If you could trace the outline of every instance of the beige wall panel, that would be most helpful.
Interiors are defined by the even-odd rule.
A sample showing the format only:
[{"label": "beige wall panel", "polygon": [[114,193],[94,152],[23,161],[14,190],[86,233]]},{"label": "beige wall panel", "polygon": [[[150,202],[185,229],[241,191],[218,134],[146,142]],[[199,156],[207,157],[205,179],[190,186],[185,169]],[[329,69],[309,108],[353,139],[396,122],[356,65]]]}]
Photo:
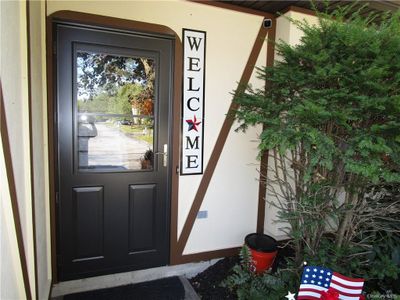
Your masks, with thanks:
[{"label": "beige wall panel", "polygon": [[[308,24],[313,25],[317,25],[319,24],[318,19],[316,16],[314,16],[297,12],[289,12],[289,16],[294,20],[299,21],[306,21]],[[296,45],[300,43],[300,40],[303,35],[303,33],[298,27],[293,24],[290,24],[290,32],[289,39],[288,41],[290,45]]]},{"label": "beige wall panel", "polygon": [[[35,278],[34,263],[34,249],[32,223],[32,209],[30,175],[29,121],[28,98],[27,57],[27,42],[26,5],[25,1],[1,1],[1,11],[0,24],[1,35],[0,76],[2,84],[5,105],[13,166],[22,230],[23,238],[28,266],[28,273],[30,282],[33,283]],[[35,296],[34,290],[32,291],[33,298]]]},{"label": "beige wall panel", "polygon": [[48,173],[47,132],[47,106],[45,78],[46,73],[45,40],[45,5],[43,1],[32,1],[29,3],[30,23],[30,33],[31,85],[32,107],[32,132],[33,154],[33,165],[35,213],[37,259],[38,281],[38,295],[39,299],[46,299],[49,293],[51,283],[50,264],[50,259],[51,255],[50,248],[49,222]]},{"label": "beige wall panel", "polygon": [[[261,162],[257,161],[259,137],[261,126],[251,127],[245,132],[235,132],[239,125],[235,121],[230,132],[224,149],[222,153],[200,210],[208,212],[208,219],[196,219],[193,229],[183,254],[190,254],[205,251],[235,247],[240,247],[243,243],[245,235],[256,231],[258,203],[259,167]],[[266,65],[267,42],[265,42],[261,50],[255,66],[262,67]],[[255,68],[250,79],[250,83],[253,89],[264,89],[264,82],[258,79]]]},{"label": "beige wall panel", "polygon": [[0,295],[0,299],[16,300],[25,298],[25,294],[21,267],[18,252],[18,248],[15,230],[10,197],[7,178],[2,144],[0,139],[0,219]]},{"label": "beige wall panel", "polygon": [[[231,92],[236,88],[241,76],[262,21],[262,17],[236,12],[214,7],[186,1],[127,1],[119,2],[97,1],[48,1],[48,14],[61,10],[69,10],[96,14],[165,25],[171,28],[181,37],[182,27],[207,31],[206,61],[205,122],[204,163],[205,169],[232,98]],[[254,166],[249,167],[248,163],[256,163],[256,145],[250,141],[257,137],[255,132],[249,131],[247,135],[241,134],[232,134],[236,138],[230,140],[222,156],[221,165],[217,167],[217,173],[211,185],[216,191],[210,191],[206,198],[210,218],[202,220],[208,226],[195,229],[199,234],[194,233],[195,239],[204,240],[204,236],[210,235],[208,229],[220,226],[216,221],[226,219],[226,206],[243,208],[243,196],[254,198],[258,190],[258,184],[255,179],[257,174]],[[230,227],[231,235],[217,236],[206,247],[215,249],[222,248],[228,245],[236,245],[241,236],[242,226],[247,230],[252,227],[255,231],[256,215],[256,205],[251,205],[249,213],[238,220],[230,220],[229,224],[222,224],[223,231]],[[201,179],[201,175],[180,177],[178,230],[180,234]],[[236,174],[234,183],[241,192],[225,194],[225,190],[217,190],[226,185],[233,178],[232,174]],[[204,247],[190,245],[191,251],[201,251]]]}]

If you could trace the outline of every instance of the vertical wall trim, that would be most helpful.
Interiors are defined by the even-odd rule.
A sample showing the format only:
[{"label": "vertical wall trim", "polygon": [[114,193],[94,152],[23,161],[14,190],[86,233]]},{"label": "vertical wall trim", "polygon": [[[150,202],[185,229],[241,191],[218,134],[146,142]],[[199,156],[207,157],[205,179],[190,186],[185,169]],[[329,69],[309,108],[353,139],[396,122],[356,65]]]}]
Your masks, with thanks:
[{"label": "vertical wall trim", "polygon": [[[258,206],[257,229],[257,233],[264,233],[265,212],[266,202],[267,175],[268,167],[268,160],[269,154],[267,150],[261,155],[260,168],[259,187]],[[267,50],[266,65],[269,67],[273,66],[274,62],[275,50],[276,24],[276,19],[272,19],[272,27],[268,33],[268,41]],[[269,88],[268,80],[265,83],[265,89]],[[263,125],[263,131],[265,128]]]},{"label": "vertical wall trim", "polygon": [[27,59],[28,91],[28,101],[29,125],[30,165],[31,187],[32,223],[33,245],[34,259],[33,263],[34,271],[34,294],[38,300],[38,277],[37,256],[36,229],[35,206],[35,188],[34,171],[33,148],[33,128],[32,105],[32,83],[31,52],[30,17],[30,4],[31,0],[27,0],[26,3],[27,45]]},{"label": "vertical wall trim", "polygon": [[171,170],[172,174],[171,179],[170,220],[170,264],[175,264],[177,261],[177,244],[178,238],[177,234],[178,230],[178,216],[179,194],[179,171],[174,168],[179,168],[180,162],[180,148],[181,110],[182,88],[182,76],[183,64],[182,60],[183,54],[183,49],[182,42],[177,34],[175,33],[173,72],[174,72],[173,85],[173,99],[172,112],[173,116],[172,121],[172,144],[173,148],[172,161],[172,166]]},{"label": "vertical wall trim", "polygon": [[49,197],[50,219],[51,245],[51,258],[52,282],[53,284],[58,282],[57,271],[57,262],[56,255],[57,251],[56,234],[56,206],[55,202],[56,190],[56,182],[57,184],[56,174],[55,139],[55,115],[54,100],[53,100],[55,88],[53,80],[54,71],[53,62],[53,52],[52,54],[53,47],[52,43],[53,43],[52,19],[47,16],[47,0],[46,2],[46,46],[46,70],[47,92],[47,107],[48,119],[47,123],[48,129],[48,156],[49,164],[48,162],[49,170]]},{"label": "vertical wall trim", "polygon": [[[268,160],[269,154],[268,150],[264,151],[262,155],[261,154],[259,177],[259,185],[258,204],[257,227],[257,233],[263,234],[264,232],[265,215],[266,199],[267,178],[268,164]],[[266,129],[264,125],[263,127],[263,131]]]},{"label": "vertical wall trim", "polygon": [[6,172],[8,183],[10,195],[12,209],[17,242],[20,261],[22,271],[23,281],[26,297],[29,300],[33,299],[32,298],[28,272],[26,255],[23,238],[20,215],[19,211],[13,167],[7,124],[5,110],[2,86],[0,81],[0,124],[1,138],[3,147],[5,162]]},{"label": "vertical wall trim", "polygon": [[[231,113],[238,108],[238,104],[232,101],[225,119],[222,126],[215,145],[203,175],[198,189],[178,241],[178,250],[180,255],[182,255],[193,227],[198,212],[202,204],[209,185],[214,172],[234,121],[234,115]],[[268,31],[261,25],[247,62],[239,82],[238,87],[234,95],[233,100],[238,95],[244,91],[249,81],[255,65],[265,40]]]}]

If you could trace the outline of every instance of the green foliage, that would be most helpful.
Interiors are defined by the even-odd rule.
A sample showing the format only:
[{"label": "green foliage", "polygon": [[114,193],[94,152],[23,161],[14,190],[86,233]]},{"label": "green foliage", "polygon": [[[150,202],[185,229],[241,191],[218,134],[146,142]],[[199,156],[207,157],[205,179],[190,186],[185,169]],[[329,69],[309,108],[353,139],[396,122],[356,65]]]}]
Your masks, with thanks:
[{"label": "green foliage", "polygon": [[373,292],[370,294],[368,294],[367,299],[385,299],[400,300],[400,295],[394,294],[389,290],[384,293],[374,292]]},{"label": "green foliage", "polygon": [[326,236],[322,237],[318,250],[314,252],[307,248],[305,248],[304,253],[304,260],[310,265],[321,265],[332,269],[340,273],[345,274],[349,276],[365,278],[365,274],[361,274],[362,262],[358,258],[359,253],[364,249],[356,246],[350,247],[341,247],[339,248],[335,245],[333,237]]},{"label": "green foliage", "polygon": [[140,96],[143,90],[142,86],[138,84],[133,84],[129,83],[124,85],[118,89],[118,93],[116,99],[116,101],[112,102],[112,106],[109,111],[123,113],[127,114],[131,114],[132,105]]},{"label": "green foliage", "polygon": [[107,113],[124,114],[131,115],[132,102],[136,101],[140,96],[144,88],[139,84],[134,84],[128,83],[118,88],[115,96],[110,96],[107,92],[103,91],[99,93],[91,99],[83,100],[78,101],[78,107],[80,112]]},{"label": "green foliage", "polygon": [[109,96],[105,93],[99,93],[98,95],[91,100],[86,100],[78,99],[77,104],[78,102],[78,108],[80,112],[102,113],[107,113],[109,110],[109,103],[115,101],[115,98]]},{"label": "green foliage", "polygon": [[[359,238],[360,240],[366,237],[370,239],[369,243],[371,247],[367,257],[368,263],[367,267],[363,266],[361,270],[366,278],[378,280],[379,284],[377,286],[381,291],[390,290],[397,286],[396,291],[400,293],[400,287],[395,282],[400,279],[400,220],[398,212],[393,211],[391,208],[398,204],[400,200],[400,184],[392,184],[388,185],[380,186],[374,190],[370,190],[366,199],[371,212],[377,211],[377,207],[385,207],[390,211],[383,216],[372,212],[369,220],[360,231]],[[374,233],[370,235],[363,234],[365,231]]]},{"label": "green foliage", "polygon": [[[360,228],[356,237],[351,245],[345,245],[337,247],[335,241],[335,235],[325,233],[321,238],[317,249],[313,251],[312,247],[304,247],[303,258],[310,265],[320,265],[328,267],[348,276],[363,278],[367,280],[366,291],[383,291],[393,290],[396,285],[395,282],[399,277],[400,271],[400,220],[397,213],[392,215],[390,211],[382,215],[379,212],[379,207],[389,209],[396,204],[400,197],[400,184],[375,187],[376,191],[371,189],[365,199],[365,204],[369,210],[362,209],[360,214],[366,214],[369,222],[363,223],[363,228]],[[289,261],[290,266],[296,267],[295,261]]]},{"label": "green foliage", "polygon": [[379,26],[368,25],[368,21],[355,16],[353,20],[346,21],[320,18],[320,26],[311,26],[306,23],[298,23],[304,33],[301,43],[295,47],[280,42],[276,46],[279,55],[282,59],[273,66],[258,70],[260,78],[268,80],[268,88],[259,90],[249,89],[234,100],[241,105],[237,112],[237,119],[243,123],[241,128],[245,129],[248,125],[261,124],[265,125],[265,129],[261,135],[260,150],[277,149],[282,153],[295,149],[301,142],[310,159],[307,171],[308,176],[317,166],[331,170],[339,162],[343,163],[345,172],[355,174],[361,182],[399,181],[400,125],[400,57],[397,52],[400,47],[400,30],[399,13],[385,21]]},{"label": "green foliage", "polygon": [[273,300],[278,299],[282,299],[287,293],[287,286],[279,274],[273,275],[266,273],[259,275],[255,273],[255,267],[252,261],[251,255],[248,247],[245,244],[240,251],[240,264],[233,267],[233,274],[228,277],[222,284],[223,287],[227,287],[232,291],[236,291],[239,300],[248,300],[269,299]]},{"label": "green foliage", "polygon": [[129,83],[132,83],[140,84],[144,86],[148,86],[153,90],[153,83],[155,75],[154,65],[154,61],[150,59],[119,56],[113,55],[84,52],[79,52],[77,57],[78,75],[78,90],[79,94],[88,96],[87,98],[92,99],[98,92],[99,87],[106,91],[109,96],[115,96],[117,91],[115,89]]},{"label": "green foliage", "polygon": [[266,88],[254,90],[250,87],[234,99],[239,106],[235,113],[241,129],[258,124],[263,125],[259,146],[260,154],[268,150],[273,163],[269,165],[267,187],[269,192],[278,200],[270,203],[278,208],[279,219],[289,225],[285,230],[292,239],[295,256],[289,265],[299,274],[304,259],[311,264],[327,266],[348,276],[358,276],[370,279],[395,279],[399,271],[398,257],[400,228],[398,218],[400,203],[398,197],[392,196],[383,201],[379,194],[387,195],[386,185],[399,186],[400,177],[400,13],[384,16],[380,25],[374,25],[371,18],[363,18],[357,12],[348,19],[344,18],[346,11],[337,11],[330,15],[319,14],[319,26],[312,26],[305,22],[295,22],[304,34],[299,45],[293,46],[280,42],[275,45],[280,59],[274,66],[258,69],[259,78],[266,81]]}]

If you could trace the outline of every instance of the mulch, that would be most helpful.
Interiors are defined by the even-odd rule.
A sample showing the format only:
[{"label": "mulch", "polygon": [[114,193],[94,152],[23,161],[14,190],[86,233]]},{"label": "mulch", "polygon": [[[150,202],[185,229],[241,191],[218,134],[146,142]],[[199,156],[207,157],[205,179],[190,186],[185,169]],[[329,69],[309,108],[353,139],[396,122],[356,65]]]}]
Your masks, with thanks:
[{"label": "mulch", "polygon": [[224,280],[231,274],[232,268],[239,262],[239,258],[236,254],[236,256],[224,258],[197,275],[189,280],[191,284],[195,290],[199,295],[201,299],[212,300],[219,300],[223,299],[230,300],[237,300],[236,294],[231,292],[226,288],[220,286],[223,280]]},{"label": "mulch", "polygon": [[[211,266],[201,273],[189,280],[195,290],[202,299],[211,300],[220,300],[222,299],[233,300],[237,299],[236,293],[229,290],[229,289],[221,287],[221,283],[232,273],[232,268],[239,263],[239,257],[237,254],[236,256],[223,258],[215,264]],[[278,254],[272,267],[272,272],[276,271],[278,267],[284,267],[285,262],[284,258],[293,255],[293,251],[288,247],[279,249]]]}]

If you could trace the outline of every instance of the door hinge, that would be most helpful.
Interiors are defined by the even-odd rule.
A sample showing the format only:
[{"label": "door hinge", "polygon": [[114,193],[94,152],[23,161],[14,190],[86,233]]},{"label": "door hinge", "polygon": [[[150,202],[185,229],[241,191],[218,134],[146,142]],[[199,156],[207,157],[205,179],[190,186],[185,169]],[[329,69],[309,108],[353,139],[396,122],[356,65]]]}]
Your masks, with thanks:
[{"label": "door hinge", "polygon": [[59,192],[56,192],[55,197],[55,201],[58,206],[59,203]]},{"label": "door hinge", "polygon": [[179,174],[180,172],[180,167],[178,166],[176,166],[176,174]]}]

